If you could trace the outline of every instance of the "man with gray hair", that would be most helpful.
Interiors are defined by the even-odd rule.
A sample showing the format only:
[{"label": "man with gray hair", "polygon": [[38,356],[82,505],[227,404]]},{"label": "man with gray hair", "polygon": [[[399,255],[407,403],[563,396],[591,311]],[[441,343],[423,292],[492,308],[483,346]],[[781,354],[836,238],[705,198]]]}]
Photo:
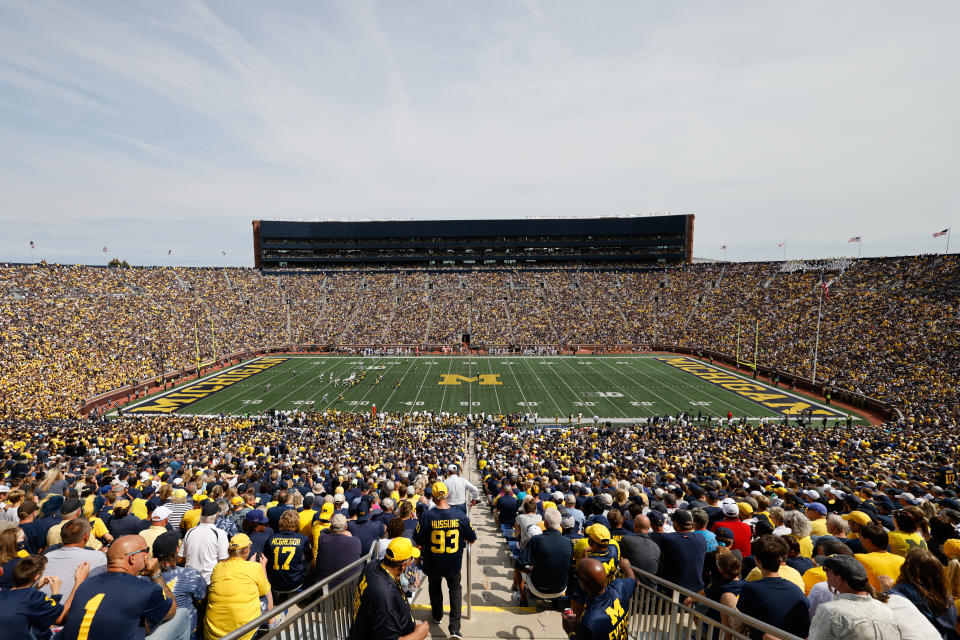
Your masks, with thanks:
[{"label": "man with gray hair", "polygon": [[396,504],[393,498],[386,497],[381,500],[380,505],[381,508],[371,519],[382,524],[385,528],[390,521],[398,516],[395,512]]},{"label": "man with gray hair", "polygon": [[[573,557],[573,542],[561,533],[561,515],[557,509],[549,508],[544,511],[544,522],[546,529],[542,535],[531,537],[529,543],[524,547],[514,566],[521,574],[519,599],[521,606],[526,606],[528,593],[542,599],[549,600],[560,597],[566,589],[569,571]],[[522,574],[530,574],[526,582],[522,578]]]},{"label": "man with gray hair", "polygon": [[564,497],[563,503],[567,515],[573,518],[577,531],[582,531],[586,517],[582,510],[576,508],[576,498],[573,493],[567,493]]},{"label": "man with gray hair", "polygon": [[[347,530],[347,518],[341,513],[334,513],[329,529],[320,534],[317,540],[316,555],[313,564],[315,578],[319,581],[360,559],[362,542]],[[330,585],[335,586],[352,576],[341,576]]]}]

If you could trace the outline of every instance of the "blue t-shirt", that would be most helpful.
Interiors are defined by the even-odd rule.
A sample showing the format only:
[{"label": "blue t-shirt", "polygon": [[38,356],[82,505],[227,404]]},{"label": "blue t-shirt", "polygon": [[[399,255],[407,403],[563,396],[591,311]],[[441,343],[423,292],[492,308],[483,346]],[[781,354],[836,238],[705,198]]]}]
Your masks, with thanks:
[{"label": "blue t-shirt", "polygon": [[267,564],[266,571],[268,579],[274,591],[293,591],[300,588],[303,584],[309,567],[308,554],[310,543],[308,538],[299,532],[289,531],[282,531],[275,534],[266,544],[264,548],[264,553],[267,558]]},{"label": "blue t-shirt", "polygon": [[629,608],[630,600],[636,588],[636,580],[631,578],[617,579],[608,584],[604,592],[595,597],[588,600],[574,636],[575,640],[602,640],[626,638],[628,629],[627,612]]},{"label": "blue t-shirt", "polygon": [[196,632],[198,624],[198,614],[196,606],[206,595],[208,585],[206,580],[200,571],[191,567],[174,566],[165,568],[162,572],[163,579],[167,582],[168,587],[172,593],[177,604],[178,610],[183,610],[189,612],[191,629],[192,634]]},{"label": "blue t-shirt", "polygon": [[141,640],[145,637],[144,620],[152,629],[160,624],[163,618],[170,610],[174,602],[166,597],[161,587],[154,582],[124,573],[112,572],[89,577],[77,588],[63,631],[62,640],[77,640],[82,625],[88,629],[87,638],[107,638],[111,640]]},{"label": "blue t-shirt", "polygon": [[51,636],[50,627],[61,614],[64,607],[58,602],[59,596],[49,597],[34,587],[21,589],[0,591],[0,629],[5,640],[40,640]]},{"label": "blue t-shirt", "polygon": [[692,591],[698,592],[704,588],[702,576],[706,552],[706,539],[695,531],[664,534],[656,537],[656,542],[661,551],[659,575],[667,580]]},{"label": "blue t-shirt", "polygon": [[452,576],[460,572],[462,564],[462,556],[464,544],[475,541],[477,537],[468,517],[461,510],[450,508],[443,509],[435,508],[423,513],[414,534],[414,542],[422,547],[424,573],[428,575],[443,576]]},{"label": "blue t-shirt", "polygon": [[707,543],[706,553],[708,553],[716,550],[719,547],[715,533],[707,530],[696,530],[694,533],[698,534],[703,536]]},{"label": "blue t-shirt", "polygon": [[[802,590],[790,581],[777,577],[767,577],[753,582],[749,582],[742,586],[736,609],[747,615],[802,638],[807,637],[809,630],[809,603]],[[752,629],[750,635],[753,640],[762,640],[763,632]]]}]

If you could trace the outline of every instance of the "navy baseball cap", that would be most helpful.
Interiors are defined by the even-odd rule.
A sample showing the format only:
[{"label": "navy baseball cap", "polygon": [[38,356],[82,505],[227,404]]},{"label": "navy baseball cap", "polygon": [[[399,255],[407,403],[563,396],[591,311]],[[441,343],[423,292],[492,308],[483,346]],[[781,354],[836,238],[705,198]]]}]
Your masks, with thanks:
[{"label": "navy baseball cap", "polygon": [[267,524],[268,520],[265,514],[261,510],[257,509],[253,509],[246,514],[245,519],[250,522],[257,524]]}]

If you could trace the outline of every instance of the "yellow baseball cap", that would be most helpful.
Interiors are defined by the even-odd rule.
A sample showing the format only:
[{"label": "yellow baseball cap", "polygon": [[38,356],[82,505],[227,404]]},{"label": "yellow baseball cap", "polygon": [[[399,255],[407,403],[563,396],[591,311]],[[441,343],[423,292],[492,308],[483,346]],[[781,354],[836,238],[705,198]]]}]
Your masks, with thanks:
[{"label": "yellow baseball cap", "polygon": [[748,503],[744,502],[739,502],[738,506],[741,513],[747,515],[753,515],[753,510],[752,506]]},{"label": "yellow baseball cap", "polygon": [[121,509],[130,507],[130,501],[125,499],[121,500],[120,500],[115,503],[114,508],[117,508]]},{"label": "yellow baseball cap", "polygon": [[205,494],[200,493],[193,495],[193,501],[197,503],[201,503],[209,499]]},{"label": "yellow baseball cap", "polygon": [[248,535],[244,533],[238,533],[231,538],[229,543],[229,547],[236,549],[242,549],[251,546],[252,542]]},{"label": "yellow baseball cap", "polygon": [[231,500],[231,504],[234,505],[239,505],[244,503],[244,499],[240,496],[234,496]]},{"label": "yellow baseball cap", "polygon": [[588,527],[587,527],[585,531],[590,538],[595,542],[602,544],[609,544],[610,540],[610,533],[607,527],[599,523],[596,523]]},{"label": "yellow baseball cap", "polygon": [[414,546],[408,538],[401,536],[392,540],[388,546],[384,557],[393,561],[402,561],[411,558],[419,558],[421,554],[419,549]]},{"label": "yellow baseball cap", "polygon": [[186,498],[187,496],[187,492],[183,489],[177,489],[173,492],[172,496],[179,499]]},{"label": "yellow baseball cap", "polygon": [[432,497],[435,499],[448,495],[449,491],[447,487],[443,481],[437,481],[432,486]]},{"label": "yellow baseball cap", "polygon": [[333,502],[324,503],[321,509],[319,514],[318,519],[328,521],[332,518],[335,510]]},{"label": "yellow baseball cap", "polygon": [[943,543],[942,548],[943,554],[947,557],[951,559],[960,557],[960,540],[956,539],[949,539]]},{"label": "yellow baseball cap", "polygon": [[869,515],[862,511],[857,510],[842,516],[844,520],[852,521],[860,525],[866,526],[872,524],[872,520]]}]

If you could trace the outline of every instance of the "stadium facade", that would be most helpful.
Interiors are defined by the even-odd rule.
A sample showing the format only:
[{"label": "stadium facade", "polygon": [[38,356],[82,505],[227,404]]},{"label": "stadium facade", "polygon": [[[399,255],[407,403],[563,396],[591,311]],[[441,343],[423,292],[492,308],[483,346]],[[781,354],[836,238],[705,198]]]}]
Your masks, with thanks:
[{"label": "stadium facade", "polygon": [[620,263],[626,266],[655,267],[673,266],[692,262],[694,214],[661,216],[407,221],[253,221],[254,259],[256,268],[310,267],[315,268],[371,265],[460,266],[487,265],[523,266],[562,263]]}]

